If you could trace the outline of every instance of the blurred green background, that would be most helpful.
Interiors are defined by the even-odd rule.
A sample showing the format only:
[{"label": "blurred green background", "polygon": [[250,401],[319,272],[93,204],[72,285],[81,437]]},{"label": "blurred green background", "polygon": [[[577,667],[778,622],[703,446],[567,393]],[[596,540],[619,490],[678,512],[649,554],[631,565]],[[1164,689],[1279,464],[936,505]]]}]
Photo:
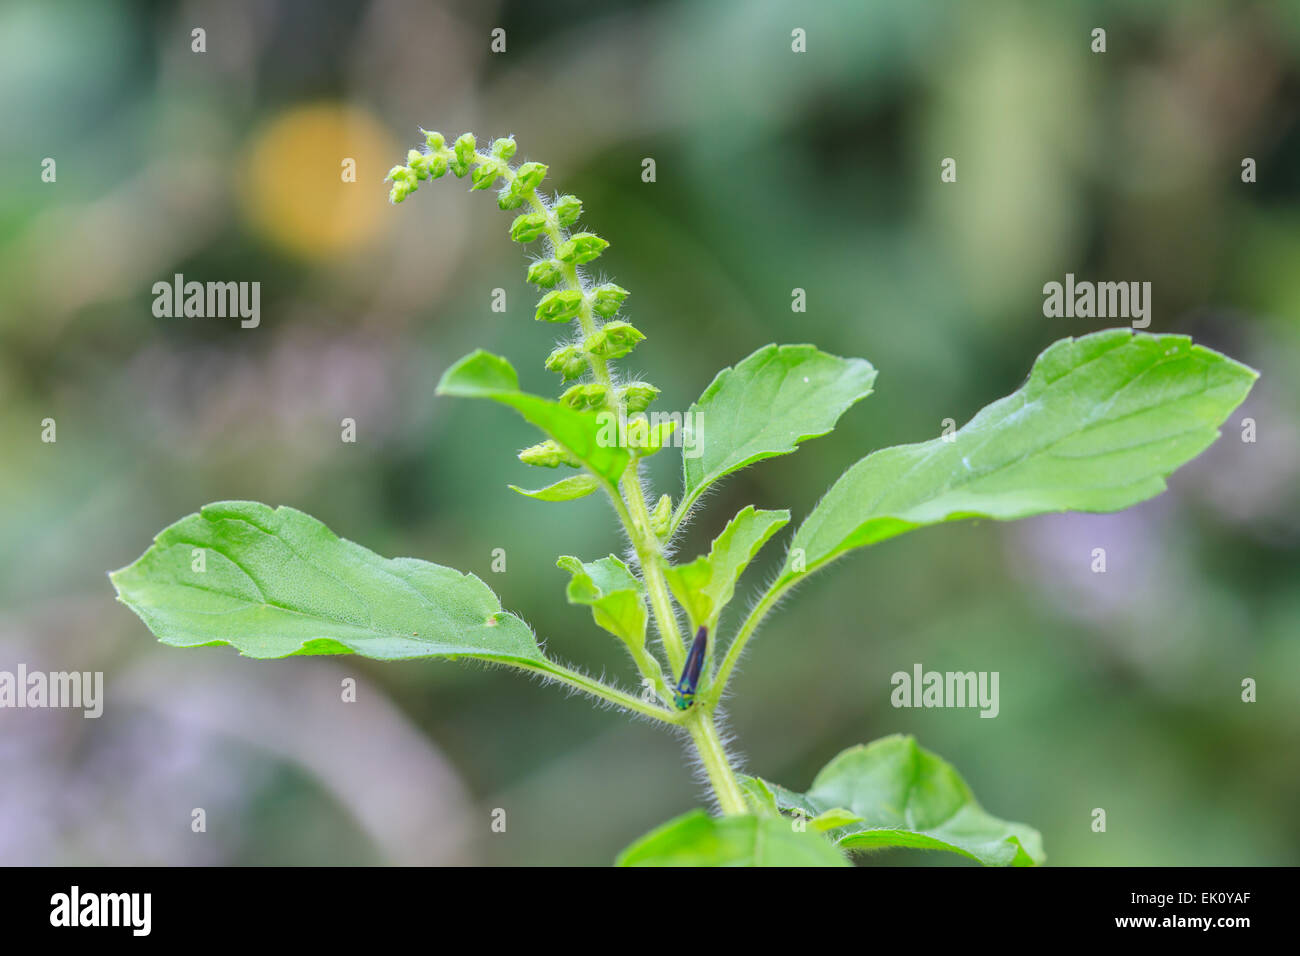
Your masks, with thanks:
[{"label": "blurred green background", "polygon": [[[161,528],[212,499],[245,498],[299,507],[384,555],[414,555],[480,574],[560,657],[627,683],[630,666],[585,610],[564,604],[559,552],[592,559],[624,547],[602,500],[540,505],[505,489],[538,481],[512,455],[535,437],[505,409],[433,397],[441,370],[475,346],[508,355],[531,391],[557,392],[541,364],[555,330],[533,322],[523,254],[505,236],[509,215],[450,180],[391,208],[380,180],[424,128],[518,138],[520,157],[550,163],[550,185],[585,200],[584,223],[613,243],[600,264],[632,293],[628,315],[648,336],[628,367],[664,389],[658,408],[684,411],[716,373],[767,342],[804,342],[873,361],[877,393],[847,414],[835,434],[727,480],[680,544],[694,556],[741,506],[792,507],[797,522],[843,469],[875,447],[929,438],[1018,386],[1041,347],[1111,323],[1042,316],[1042,284],[1065,277],[1153,282],[1154,331],[1190,333],[1264,373],[1216,446],[1174,478],[1166,495],[1124,514],[959,525],[919,532],[858,555],[809,581],[770,620],[748,654],[725,720],[748,770],[799,789],[844,746],[906,731],[959,767],[990,812],[1040,828],[1052,864],[1300,864],[1300,587],[1300,5],[1293,3],[632,2],[597,4],[372,2],[54,3],[0,6],[0,669],[103,670],[108,696],[101,720],[66,711],[0,711],[0,863],[608,863],[627,841],[707,798],[677,738],[502,670],[434,662],[387,666],[348,657],[256,663],[224,650],[166,650],[115,598],[104,572],[133,561]],[[1002,712],[892,709],[889,676],[918,662],[928,669],[1000,671]],[[180,271],[190,280],[261,281],[261,327],[244,331],[234,319],[155,319],[150,287]],[[742,581],[737,610],[771,577],[786,537]],[[653,460],[657,491],[680,492],[679,463],[670,451]],[[875,862],[943,864],[936,856],[896,854]],[[957,158],[958,183],[940,184],[941,158]],[[339,702],[341,679],[360,682],[357,704]],[[357,419],[357,444],[339,441],[341,418]],[[1243,677],[1259,681],[1259,702],[1240,702]],[[1107,548],[1108,573],[1090,572],[1092,548]],[[1242,157],[1258,161],[1258,183],[1241,183]],[[340,182],[342,158],[357,160],[358,183]],[[1241,442],[1241,418],[1257,420],[1258,442]],[[489,52],[493,28],[506,29],[507,53]],[[807,313],[790,311],[792,288],[807,290]],[[57,444],[39,441],[45,417],[57,420]],[[1107,53],[1089,51],[1096,26],[1107,29]],[[791,29],[807,31],[807,53],[791,52]],[[207,833],[190,832],[194,807],[207,811]],[[492,549],[506,549],[507,572],[491,573]],[[1108,811],[1107,833],[1090,830],[1095,807]],[[490,831],[493,809],[507,810],[507,832]],[[657,182],[641,182],[643,158],[656,159]],[[41,181],[43,158],[57,160],[57,182]],[[205,29],[207,53],[191,52],[193,28]],[[496,287],[507,293],[507,313],[489,309]]]}]

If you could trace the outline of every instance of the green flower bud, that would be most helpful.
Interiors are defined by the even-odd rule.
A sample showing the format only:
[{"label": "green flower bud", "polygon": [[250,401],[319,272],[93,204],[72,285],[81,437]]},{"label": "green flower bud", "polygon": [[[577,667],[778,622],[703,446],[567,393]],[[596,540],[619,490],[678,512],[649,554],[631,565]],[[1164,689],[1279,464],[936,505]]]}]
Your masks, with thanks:
[{"label": "green flower bud", "polygon": [[643,382],[634,382],[629,384],[622,389],[622,399],[626,406],[628,413],[632,414],[644,411],[653,401],[659,393],[659,389],[651,384]]},{"label": "green flower bud", "polygon": [[441,151],[445,144],[445,140],[441,133],[420,129],[425,136],[426,144],[431,153],[436,153]]},{"label": "green flower bud", "polygon": [[579,346],[571,344],[555,348],[548,357],[545,363],[546,368],[561,375],[563,380],[567,381],[580,377],[587,369],[587,357]]},{"label": "green flower bud", "polygon": [[595,356],[604,357],[608,347],[608,338],[603,328],[586,337],[583,343],[583,349]]},{"label": "green flower bud", "polygon": [[609,395],[609,387],[603,384],[595,383],[575,385],[566,390],[560,398],[561,403],[578,410],[605,408]]},{"label": "green flower bud", "polygon": [[552,258],[545,260],[539,260],[531,264],[527,273],[527,281],[542,288],[551,288],[563,279],[563,272],[561,264]]},{"label": "green flower bud", "polygon": [[557,258],[564,262],[575,265],[582,265],[595,259],[610,245],[607,241],[592,233],[577,233],[560,245],[555,254]]},{"label": "green flower bud", "polygon": [[672,500],[669,494],[663,494],[650,514],[650,527],[660,539],[666,538],[670,527],[672,514]]},{"label": "green flower bud", "polygon": [[513,137],[495,139],[493,143],[491,149],[492,154],[503,160],[508,160],[515,154],[517,147],[516,143]]},{"label": "green flower bud", "polygon": [[458,137],[454,144],[454,151],[456,159],[468,164],[472,159],[475,153],[476,147],[476,139],[473,133],[467,132]]},{"label": "green flower bud", "polygon": [[456,140],[454,146],[454,158],[450,164],[450,169],[458,178],[463,177],[469,172],[472,160],[475,154],[476,140],[472,133],[464,133]]},{"label": "green flower bud", "polygon": [[424,180],[428,178],[428,172],[425,156],[415,149],[408,150],[407,165],[419,180]]},{"label": "green flower bud", "polygon": [[471,191],[486,189],[492,187],[497,179],[502,173],[502,167],[500,163],[494,160],[488,160],[480,163],[473,171],[471,177]]},{"label": "green flower bud", "polygon": [[393,185],[390,191],[389,198],[391,203],[400,203],[419,186],[416,175],[411,169],[405,166],[395,166],[389,172],[386,179],[392,181]]},{"label": "green flower bud", "polygon": [[562,464],[572,467],[579,467],[581,463],[566,451],[554,440],[548,439],[540,443],[524,449],[518,453],[519,460],[526,464],[540,467],[555,468]]},{"label": "green flower bud", "polygon": [[537,321],[562,322],[568,322],[580,313],[584,297],[580,291],[566,289],[549,292],[539,300],[536,310],[536,316]]},{"label": "green flower bud", "polygon": [[508,210],[512,210],[521,207],[525,201],[525,197],[513,191],[513,184],[506,185],[499,191],[498,200],[499,209]]},{"label": "green flower bud", "polygon": [[445,154],[441,153],[430,154],[425,157],[425,164],[431,179],[437,179],[443,176],[447,172],[448,166],[448,160]]},{"label": "green flower bud", "polygon": [[589,353],[608,360],[620,358],[631,352],[636,345],[646,337],[641,332],[627,322],[617,321],[606,324],[586,339],[583,347]]},{"label": "green flower bud", "polygon": [[553,211],[561,227],[567,228],[575,224],[581,215],[582,209],[582,203],[576,196],[566,195],[558,198],[553,207]]},{"label": "green flower bud", "polygon": [[610,317],[617,313],[623,302],[629,295],[628,291],[613,283],[605,283],[595,288],[592,292],[592,307],[595,312],[603,317]]},{"label": "green flower bud", "polygon": [[536,240],[543,232],[547,224],[546,215],[534,212],[520,215],[513,222],[510,228],[510,236],[515,242],[526,243]]},{"label": "green flower bud", "polygon": [[535,162],[528,162],[521,165],[516,172],[516,176],[511,188],[517,193],[524,194],[536,189],[542,182],[548,170],[547,165]]}]

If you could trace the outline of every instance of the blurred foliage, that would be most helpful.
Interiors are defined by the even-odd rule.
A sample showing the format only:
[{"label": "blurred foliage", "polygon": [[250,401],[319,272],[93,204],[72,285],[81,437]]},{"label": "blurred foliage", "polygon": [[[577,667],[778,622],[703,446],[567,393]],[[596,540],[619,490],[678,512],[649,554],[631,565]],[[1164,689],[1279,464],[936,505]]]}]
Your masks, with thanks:
[{"label": "blurred foliage", "polygon": [[[440,371],[477,345],[508,355],[533,391],[557,391],[542,365],[553,331],[533,321],[520,256],[492,202],[442,182],[397,210],[384,204],[383,173],[426,128],[517,136],[522,156],[550,163],[552,187],[579,193],[646,340],[630,367],[663,387],[660,408],[684,410],[718,371],[772,340],[868,357],[881,372],[875,391],[830,437],[730,479],[680,545],[691,557],[744,505],[806,512],[840,471],[874,447],[927,438],[1016,387],[1046,343],[1108,323],[1043,318],[1041,286],[1064,275],[1154,283],[1154,331],[1187,332],[1264,372],[1242,414],[1258,421],[1258,443],[1241,444],[1238,423],[1161,498],[1124,515],[946,527],[888,543],[809,581],[764,628],[739,677],[728,720],[750,771],[799,789],[844,746],[903,731],[957,766],[992,813],[1038,827],[1053,864],[1297,864],[1299,843],[1300,553],[1300,6],[1279,3],[749,2],[598,4],[368,2],[171,4],[14,0],[0,10],[0,496],[0,666],[106,671],[106,716],[0,713],[0,862],[607,863],[637,834],[703,801],[676,739],[497,669],[342,661],[264,665],[265,685],[219,653],[164,650],[113,599],[104,572],[134,560],[157,530],[209,500],[243,497],[298,507],[384,555],[411,554],[480,574],[564,659],[628,678],[621,651],[564,598],[559,552],[593,559],[624,547],[603,501],[540,505],[504,488],[536,481],[512,456],[534,437],[501,408],[432,398]],[[931,669],[1000,671],[1001,714],[891,709],[889,676],[918,662]],[[151,285],[178,272],[189,278],[262,282],[262,323],[153,317]],[[324,706],[349,674],[383,707],[363,715],[335,702],[331,726],[285,705],[272,711],[281,739],[270,748],[229,718],[317,676]],[[741,584],[740,605],[776,570],[777,544]],[[666,452],[652,463],[658,488],[680,492],[679,465]],[[418,767],[428,800],[382,803]],[[193,806],[210,809],[206,840],[188,829]],[[958,183],[940,184],[939,161],[958,158]],[[339,442],[341,418],[357,419],[358,444]],[[1259,703],[1239,702],[1245,676],[1259,680]],[[1259,183],[1240,182],[1243,156],[1258,160]],[[1109,32],[1105,55],[1087,48],[1094,25]],[[1108,574],[1088,570],[1096,546],[1108,548]],[[791,28],[807,30],[808,53],[790,53]],[[39,442],[42,418],[57,419],[57,444]],[[507,54],[488,52],[495,26],[507,29]],[[1092,808],[1108,810],[1108,833],[1090,832]],[[791,288],[807,289],[808,312],[790,312]],[[340,181],[342,157],[357,159],[357,183]],[[942,863],[926,855],[886,855],[879,862]],[[57,183],[41,182],[42,158],[57,159]],[[493,808],[507,810],[507,833],[490,832]],[[208,52],[191,53],[190,30],[202,26]],[[506,289],[508,312],[489,310],[495,287]],[[656,183],[639,178],[645,156],[657,160]],[[496,547],[507,550],[506,574],[489,568]],[[403,851],[420,831],[447,838]],[[201,678],[211,705],[186,701]]]}]

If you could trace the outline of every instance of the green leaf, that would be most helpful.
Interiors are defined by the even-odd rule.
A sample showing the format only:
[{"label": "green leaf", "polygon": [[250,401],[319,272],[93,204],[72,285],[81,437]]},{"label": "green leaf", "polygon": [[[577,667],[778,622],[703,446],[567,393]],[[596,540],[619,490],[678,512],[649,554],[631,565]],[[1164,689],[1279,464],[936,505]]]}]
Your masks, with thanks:
[{"label": "green leaf", "polygon": [[600,488],[600,480],[591,474],[581,474],[566,478],[544,488],[535,490],[527,490],[512,484],[507,487],[520,494],[540,501],[557,502],[575,500],[586,496]]},{"label": "green leaf", "polygon": [[644,647],[647,623],[647,614],[639,583],[624,563],[611,555],[595,562],[585,563],[574,556],[560,556],[556,566],[569,572],[572,576],[567,588],[567,597],[570,603],[590,606],[597,625],[618,637],[636,651]]},{"label": "green leaf", "polygon": [[684,494],[679,514],[685,515],[703,490],[718,479],[760,460],[794,452],[799,442],[829,433],[842,413],[871,392],[876,372],[864,359],[844,359],[821,352],[810,345],[768,345],[758,350],[732,368],[722,370],[690,410],[688,421],[700,423],[695,439],[700,454],[694,457],[683,454]]},{"label": "green leaf", "polygon": [[759,815],[771,815],[779,813],[779,809],[774,792],[766,782],[760,778],[746,775],[738,775],[738,783],[747,805],[752,813]]},{"label": "green leaf", "polygon": [[229,644],[246,656],[258,658],[351,653],[382,660],[462,656],[538,667],[547,664],[528,625],[503,610],[494,593],[476,576],[411,558],[387,559],[338,536],[314,518],[289,507],[272,508],[256,502],[228,501],[211,504],[164,529],[138,561],[109,575],[120,597],[164,644],[181,647]]},{"label": "green leaf", "polygon": [[808,822],[818,832],[825,832],[858,823],[864,822],[862,818],[848,810],[837,807],[824,811]]},{"label": "green leaf", "polygon": [[738,513],[714,541],[708,555],[699,557],[688,564],[671,567],[666,570],[667,580],[679,602],[687,612],[692,632],[701,625],[707,625],[711,632],[715,631],[721,611],[732,599],[736,582],[752,559],[767,541],[789,521],[790,514],[787,510],[763,511],[749,506]]},{"label": "green leaf", "polygon": [[437,388],[437,394],[461,397],[486,398],[512,407],[528,421],[542,430],[579,460],[594,474],[611,484],[616,483],[627,467],[629,455],[626,449],[599,441],[601,430],[597,416],[589,412],[580,412],[553,401],[519,391],[517,373],[507,360],[482,350],[478,350],[461,359],[445,372]]},{"label": "green leaf", "polygon": [[[926,525],[966,518],[1014,519],[1043,513],[1064,511],[1113,512],[1151,498],[1165,489],[1165,478],[1214,442],[1220,425],[1245,397],[1258,375],[1254,370],[1178,335],[1134,334],[1125,328],[1058,341],[1040,355],[1022,388],[987,407],[951,437],[876,451],[855,464],[838,480],[798,530],[791,545],[791,556],[801,553],[808,572],[850,551]],[[773,588],[780,589],[801,574],[792,568]]]},{"label": "green leaf", "polygon": [[894,846],[953,851],[987,865],[1033,866],[1045,862],[1040,833],[1026,825],[1006,822],[985,813],[958,772],[939,757],[917,745],[911,736],[895,735],[843,751],[818,773],[810,789],[804,795],[770,785],[779,808],[808,815],[813,829],[828,828],[840,849],[871,850]]},{"label": "green leaf", "polygon": [[790,820],[778,817],[742,815],[715,818],[700,810],[694,810],[670,821],[639,839],[621,853],[616,865],[672,867],[701,866],[784,866],[788,867],[847,866],[848,862],[826,839],[808,831],[796,832]]}]

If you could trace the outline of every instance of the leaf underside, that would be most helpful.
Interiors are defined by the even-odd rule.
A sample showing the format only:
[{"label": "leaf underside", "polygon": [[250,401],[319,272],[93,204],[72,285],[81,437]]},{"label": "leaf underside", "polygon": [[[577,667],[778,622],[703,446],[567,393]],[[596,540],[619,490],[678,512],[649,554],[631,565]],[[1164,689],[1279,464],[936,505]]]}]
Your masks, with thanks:
[{"label": "leaf underside", "polygon": [[385,558],[337,535],[316,519],[289,507],[272,508],[255,502],[229,501],[212,504],[164,529],[138,561],[109,575],[120,597],[164,644],[181,647],[229,644],[246,656],[258,658],[353,653],[381,660],[463,656],[543,667],[548,663],[529,628],[521,619],[502,610],[499,600],[478,577],[432,563],[410,558]]}]

